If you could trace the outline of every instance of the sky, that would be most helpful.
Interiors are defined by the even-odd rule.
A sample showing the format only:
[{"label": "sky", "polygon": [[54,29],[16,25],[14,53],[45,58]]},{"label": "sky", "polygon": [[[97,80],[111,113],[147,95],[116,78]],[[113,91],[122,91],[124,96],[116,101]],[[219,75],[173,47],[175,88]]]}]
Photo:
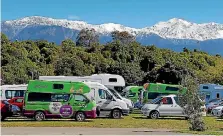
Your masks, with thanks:
[{"label": "sky", "polygon": [[58,19],[81,20],[91,24],[116,23],[131,27],[140,28],[144,27],[151,26],[161,21],[166,21],[172,18],[179,18],[184,19],[191,22],[200,23],[206,23],[210,22],[223,23],[223,0],[1,0],[1,21],[9,20],[13,20],[29,16],[41,16],[54,18]]}]

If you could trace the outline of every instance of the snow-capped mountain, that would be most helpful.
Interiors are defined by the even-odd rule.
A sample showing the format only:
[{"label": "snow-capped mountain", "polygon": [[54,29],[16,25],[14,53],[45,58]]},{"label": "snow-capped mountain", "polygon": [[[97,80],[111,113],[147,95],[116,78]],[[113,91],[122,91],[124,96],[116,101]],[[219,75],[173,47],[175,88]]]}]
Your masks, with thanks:
[{"label": "snow-capped mountain", "polygon": [[[192,48],[201,48],[203,43],[205,43],[205,48],[209,48],[207,46],[210,41],[213,41],[211,47],[218,46],[223,48],[223,24],[211,23],[198,24],[186,21],[186,20],[174,18],[169,20],[165,22],[160,22],[154,25],[154,26],[138,29],[124,26],[119,24],[109,23],[97,25],[89,24],[83,21],[74,21],[63,19],[56,19],[38,16],[32,16],[15,20],[7,21],[2,22],[2,32],[6,34],[11,40],[23,40],[32,39],[30,40],[41,39],[48,40],[59,44],[63,39],[70,38],[75,40],[78,33],[81,29],[86,28],[94,28],[98,32],[100,36],[100,40],[102,43],[107,42],[111,40],[110,33],[115,30],[120,31],[126,31],[136,36],[136,39],[140,42],[144,44],[154,44],[160,47],[168,48],[173,46],[178,48],[182,48],[188,46]],[[220,53],[218,52],[214,51],[213,53]],[[223,51],[219,51],[222,55]],[[213,45],[214,42],[217,45]],[[199,40],[199,45],[197,44]]]}]

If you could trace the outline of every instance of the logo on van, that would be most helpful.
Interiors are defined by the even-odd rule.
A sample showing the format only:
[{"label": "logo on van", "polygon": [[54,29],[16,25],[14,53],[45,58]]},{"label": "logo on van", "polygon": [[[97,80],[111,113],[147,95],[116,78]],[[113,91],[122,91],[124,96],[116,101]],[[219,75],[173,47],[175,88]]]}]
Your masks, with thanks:
[{"label": "logo on van", "polygon": [[72,116],[73,110],[72,112],[72,107],[69,105],[63,105],[60,109],[60,113],[62,117],[68,117]]},{"label": "logo on van", "polygon": [[80,93],[83,93],[83,86],[81,86],[79,90],[76,92]]},{"label": "logo on van", "polygon": [[71,93],[75,92],[74,91],[74,87],[72,86],[70,90]]},{"label": "logo on van", "polygon": [[59,114],[60,113],[60,109],[62,105],[61,102],[51,102],[49,106],[49,109],[51,113],[55,114]]}]

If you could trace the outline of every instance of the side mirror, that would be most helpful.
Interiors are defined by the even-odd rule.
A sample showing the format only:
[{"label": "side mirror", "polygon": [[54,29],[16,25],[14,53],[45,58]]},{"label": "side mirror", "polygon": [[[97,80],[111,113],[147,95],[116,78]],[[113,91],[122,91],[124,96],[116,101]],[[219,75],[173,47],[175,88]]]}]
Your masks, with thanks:
[{"label": "side mirror", "polygon": [[86,104],[90,102],[90,100],[86,99],[85,102]]}]

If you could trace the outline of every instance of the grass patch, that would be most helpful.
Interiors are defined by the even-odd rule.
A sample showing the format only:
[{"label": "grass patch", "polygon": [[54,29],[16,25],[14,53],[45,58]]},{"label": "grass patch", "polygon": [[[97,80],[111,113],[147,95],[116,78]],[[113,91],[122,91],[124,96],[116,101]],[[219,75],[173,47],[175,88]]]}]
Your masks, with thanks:
[{"label": "grass patch", "polygon": [[208,129],[207,131],[203,132],[193,132],[188,130],[189,126],[188,122],[182,118],[161,118],[156,120],[148,119],[145,117],[143,117],[139,114],[130,114],[132,115],[126,116],[122,119],[117,119],[99,118],[91,120],[89,120],[85,122],[77,122],[73,120],[51,120],[43,121],[39,122],[30,120],[22,121],[24,120],[7,120],[3,122],[1,122],[1,126],[4,127],[87,127],[108,128],[140,128],[161,129],[166,129],[175,130],[178,132],[198,134],[213,134],[217,135],[219,134],[223,135],[223,120],[216,120],[216,118],[212,117],[204,117],[205,122]]}]

